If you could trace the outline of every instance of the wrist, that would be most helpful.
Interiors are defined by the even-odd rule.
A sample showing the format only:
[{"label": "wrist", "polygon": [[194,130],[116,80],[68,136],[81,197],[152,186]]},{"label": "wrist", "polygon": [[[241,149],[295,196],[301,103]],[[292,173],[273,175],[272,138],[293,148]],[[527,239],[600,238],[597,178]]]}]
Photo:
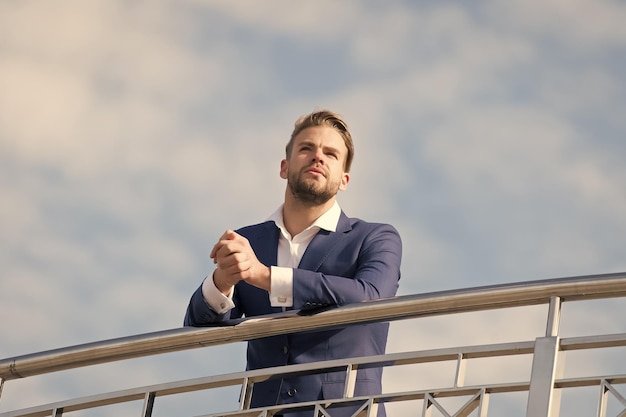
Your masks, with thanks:
[{"label": "wrist", "polygon": [[213,276],[212,278],[215,286],[220,292],[226,296],[229,296],[233,289],[233,285],[226,281],[223,276],[223,271],[218,268],[213,272]]},{"label": "wrist", "polygon": [[247,280],[251,284],[268,292],[270,292],[271,288],[271,268],[264,265],[257,269],[257,270],[253,277]]}]

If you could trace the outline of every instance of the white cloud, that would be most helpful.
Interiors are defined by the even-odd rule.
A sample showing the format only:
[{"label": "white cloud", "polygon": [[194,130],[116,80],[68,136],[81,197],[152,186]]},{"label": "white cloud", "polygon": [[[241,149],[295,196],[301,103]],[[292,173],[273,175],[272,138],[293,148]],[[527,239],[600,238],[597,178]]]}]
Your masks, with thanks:
[{"label": "white cloud", "polygon": [[[50,4],[24,1],[0,4],[0,193],[0,260],[5,270],[0,281],[0,307],[13,320],[0,322],[0,347],[9,355],[179,325],[188,298],[210,268],[207,252],[223,229],[262,220],[281,202],[284,184],[278,176],[279,162],[294,119],[316,107],[329,107],[345,114],[358,143],[352,183],[340,200],[350,215],[396,224],[406,242],[401,290],[408,293],[521,279],[534,279],[624,268],[622,257],[626,172],[621,165],[624,102],[623,63],[617,59],[625,38],[623,4],[577,1],[551,1],[540,6],[522,2],[422,7],[407,3],[377,6],[357,2],[296,4],[284,1],[244,5],[230,1],[135,4],[112,2]],[[424,329],[430,340],[393,337],[389,346],[398,350],[453,342],[452,332],[474,344],[474,329],[492,321],[480,318],[468,325]],[[204,357],[200,354],[180,365],[194,373]],[[232,366],[242,368],[242,352],[232,352]],[[36,399],[32,392],[49,389],[36,382],[27,398]],[[298,50],[298,58],[284,54]]]},{"label": "white cloud", "polygon": [[425,141],[423,149],[428,157],[445,170],[448,175],[453,177],[451,183],[460,189],[470,193],[482,187],[496,188],[500,192],[514,196],[527,196],[540,181],[559,181],[561,169],[556,170],[557,178],[553,175],[555,166],[563,168],[559,162],[563,159],[562,154],[567,149],[567,141],[571,139],[571,133],[563,122],[535,111],[483,107],[467,111],[432,132]]},{"label": "white cloud", "polygon": [[543,3],[541,8],[523,1],[508,2],[504,4],[496,1],[488,8],[492,21],[501,23],[501,29],[514,28],[528,34],[545,35],[559,39],[565,47],[590,47],[594,45],[621,44],[626,37],[626,31],[622,23],[626,15],[626,8],[620,2],[579,0],[572,1],[560,0],[553,0]]},{"label": "white cloud", "polygon": [[[245,27],[251,28],[261,33],[265,32],[276,33],[304,38],[313,37],[323,40],[331,40],[347,30],[357,21],[360,14],[364,12],[357,2],[343,2],[339,4],[329,2],[325,3],[295,4],[291,2],[282,0],[271,0],[260,4],[243,4],[226,1],[212,2],[209,6],[209,10],[221,12],[234,22]],[[208,6],[204,2],[194,2],[204,8]]]}]

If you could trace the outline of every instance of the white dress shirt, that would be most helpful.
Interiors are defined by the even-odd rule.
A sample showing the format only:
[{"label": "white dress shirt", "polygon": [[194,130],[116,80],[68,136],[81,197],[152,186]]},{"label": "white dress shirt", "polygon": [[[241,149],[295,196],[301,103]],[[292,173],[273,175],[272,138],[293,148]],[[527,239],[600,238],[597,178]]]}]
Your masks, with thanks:
[{"label": "white dress shirt", "polygon": [[[292,237],[284,226],[283,215],[283,204],[267,219],[275,222],[280,231],[277,256],[277,266],[271,266],[270,302],[273,307],[293,307],[293,269],[298,267],[299,263],[309,244],[320,229],[335,232],[341,213],[341,208],[335,200],[334,205],[307,228],[300,233]],[[229,296],[224,296],[216,287],[212,279],[205,279],[202,286],[202,290],[204,298],[211,308],[219,314],[223,314],[235,306],[232,300],[233,290]]]}]

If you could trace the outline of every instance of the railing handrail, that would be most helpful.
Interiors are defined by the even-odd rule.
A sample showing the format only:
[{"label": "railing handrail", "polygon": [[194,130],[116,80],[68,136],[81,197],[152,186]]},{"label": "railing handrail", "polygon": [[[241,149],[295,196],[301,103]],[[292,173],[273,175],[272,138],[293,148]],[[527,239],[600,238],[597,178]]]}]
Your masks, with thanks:
[{"label": "railing handrail", "polygon": [[201,328],[180,328],[113,339],[40,352],[0,360],[0,379],[9,380],[120,360],[203,347],[246,341],[262,337],[377,321],[390,321],[417,317],[432,316],[508,307],[517,307],[548,303],[552,297],[559,297],[564,301],[597,299],[622,296],[626,296],[626,273],[605,274],[512,283],[403,296],[353,304],[311,314],[302,314],[296,311],[234,321],[225,326]]},{"label": "railing handrail", "polygon": [[[0,416],[49,416],[52,409],[62,409],[67,412],[81,410],[124,402],[141,400],[145,398],[146,393],[153,393],[159,397],[187,392],[237,385],[265,380],[277,374],[285,375],[314,372],[318,373],[345,369],[347,364],[353,368],[372,367],[385,367],[444,361],[457,361],[461,358],[469,359],[532,354],[535,346],[534,340],[474,346],[464,346],[395,353],[365,357],[330,360],[307,364],[287,365],[250,371],[245,371],[167,382],[76,398],[4,413]],[[460,387],[437,388],[438,397],[471,395],[481,388],[490,393],[498,393],[528,391],[530,383],[526,381],[514,381],[476,385],[464,385]],[[560,349],[568,350],[624,346],[626,339],[626,333],[568,338],[561,339]],[[598,386],[604,379],[614,384],[626,383],[626,375],[616,375],[602,377],[594,376],[590,377],[560,378],[555,381],[555,386],[561,388]],[[381,394],[373,397],[378,398],[389,397],[396,401],[411,399],[422,399],[431,389],[419,389],[390,394]]]}]

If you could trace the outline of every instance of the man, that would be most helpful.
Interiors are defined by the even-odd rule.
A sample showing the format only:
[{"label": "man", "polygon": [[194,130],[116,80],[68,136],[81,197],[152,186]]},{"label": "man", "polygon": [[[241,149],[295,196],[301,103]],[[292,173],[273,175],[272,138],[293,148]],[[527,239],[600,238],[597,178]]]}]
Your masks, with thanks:
[{"label": "man", "polygon": [[[346,189],[350,179],[349,173],[354,153],[352,138],[345,122],[335,113],[324,110],[305,115],[298,120],[286,148],[286,158],[280,163],[280,177],[287,180],[284,202],[268,221],[235,231],[227,230],[212,249],[210,255],[216,266],[212,276],[207,277],[191,298],[184,322],[186,326],[199,326],[244,316],[248,317],[275,313],[287,309],[310,310],[395,296],[400,276],[401,240],[396,230],[391,225],[370,223],[345,216],[336,201],[337,193]],[[317,361],[384,354],[389,323],[374,323],[337,329],[276,336],[249,341],[247,352],[247,370]],[[333,372],[324,374],[271,380],[254,385],[251,407],[257,407],[342,397],[346,373]],[[382,368],[358,370],[354,396],[380,394]],[[356,410],[337,409],[332,416],[348,416]],[[310,416],[311,412],[286,414],[291,417]],[[385,410],[381,405],[378,416],[385,416]]]}]

